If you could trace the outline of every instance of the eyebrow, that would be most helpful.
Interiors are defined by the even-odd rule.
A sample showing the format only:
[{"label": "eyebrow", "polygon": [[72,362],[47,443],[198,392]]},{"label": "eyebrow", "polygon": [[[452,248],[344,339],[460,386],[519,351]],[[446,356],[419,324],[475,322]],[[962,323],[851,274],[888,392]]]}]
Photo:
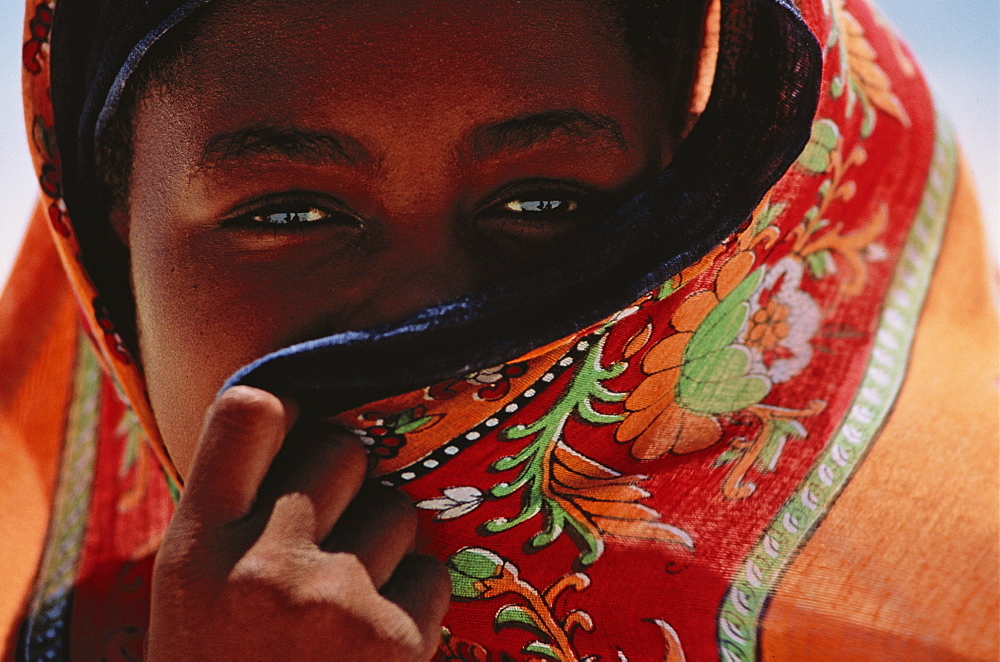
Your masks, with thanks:
[{"label": "eyebrow", "polygon": [[[348,135],[332,131],[317,131],[261,124],[218,134],[206,141],[196,166],[198,172],[209,171],[232,163],[254,158],[290,160],[312,164],[330,164],[371,168],[379,162],[362,143]],[[458,155],[465,160],[480,160],[505,152],[526,150],[559,134],[576,139],[607,142],[622,150],[628,147],[621,124],[609,116],[575,109],[556,109],[516,117],[475,127],[463,140]]]},{"label": "eyebrow", "polygon": [[482,159],[504,152],[525,150],[560,133],[572,138],[593,141],[606,141],[623,150],[629,146],[621,126],[616,120],[606,115],[586,112],[576,109],[558,109],[525,115],[478,127],[471,132],[460,152],[465,158]]},{"label": "eyebrow", "polygon": [[208,140],[202,150],[197,166],[197,171],[211,170],[233,162],[255,157],[278,158],[314,164],[337,164],[351,166],[370,166],[376,161],[362,143],[349,136],[335,132],[320,132],[267,125],[257,125],[215,135]]}]

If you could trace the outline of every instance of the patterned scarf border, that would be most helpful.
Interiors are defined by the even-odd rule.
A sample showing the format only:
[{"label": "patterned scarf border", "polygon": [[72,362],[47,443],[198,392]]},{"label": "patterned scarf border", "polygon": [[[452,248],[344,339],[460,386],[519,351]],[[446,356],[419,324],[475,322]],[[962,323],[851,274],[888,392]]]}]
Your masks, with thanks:
[{"label": "patterned scarf border", "polygon": [[759,659],[759,630],[770,599],[777,587],[785,570],[822,520],[857,469],[886,421],[902,385],[917,325],[942,242],[957,173],[957,156],[951,127],[938,115],[932,164],[919,209],[894,274],[877,328],[875,345],[866,367],[860,389],[843,421],[811,471],[777,514],[735,575],[717,618],[720,661],[742,662]]},{"label": "patterned scarf border", "polygon": [[77,363],[57,488],[48,539],[36,582],[34,596],[18,638],[18,659],[42,660],[69,659],[69,625],[74,588],[90,506],[95,464],[97,431],[99,423],[101,383],[103,371],[85,334],[79,333]]}]

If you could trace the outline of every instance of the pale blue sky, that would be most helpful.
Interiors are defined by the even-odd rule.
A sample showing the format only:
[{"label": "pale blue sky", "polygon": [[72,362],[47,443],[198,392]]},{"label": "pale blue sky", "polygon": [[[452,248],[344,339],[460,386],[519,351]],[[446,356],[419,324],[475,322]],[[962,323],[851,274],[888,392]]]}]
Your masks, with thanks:
[{"label": "pale blue sky", "polygon": [[[996,0],[879,0],[878,4],[895,24],[916,53],[943,106],[955,125],[979,188],[987,224],[993,235],[993,254],[1000,252],[1000,169],[1000,3]],[[36,191],[36,185],[27,153],[20,94],[20,62],[22,1],[18,0],[0,0],[0,211],[0,282],[5,281]]]}]

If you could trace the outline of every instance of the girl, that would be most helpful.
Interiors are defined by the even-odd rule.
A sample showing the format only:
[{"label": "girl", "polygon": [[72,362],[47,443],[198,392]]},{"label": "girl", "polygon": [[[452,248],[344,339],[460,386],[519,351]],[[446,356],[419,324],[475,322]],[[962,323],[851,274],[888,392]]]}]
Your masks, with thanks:
[{"label": "girl", "polygon": [[[723,2],[340,2],[88,2],[31,3],[24,61],[31,124],[51,240],[36,227],[4,301],[5,449],[41,484],[4,486],[15,571],[5,612],[22,658],[127,655],[169,659],[710,659],[838,657],[859,648],[914,656],[989,655],[996,595],[977,587],[995,575],[995,498],[988,366],[973,357],[995,348],[991,308],[982,301],[971,208],[952,144],[907,53],[864,3],[735,0]],[[79,344],[73,296],[85,313]]]}]

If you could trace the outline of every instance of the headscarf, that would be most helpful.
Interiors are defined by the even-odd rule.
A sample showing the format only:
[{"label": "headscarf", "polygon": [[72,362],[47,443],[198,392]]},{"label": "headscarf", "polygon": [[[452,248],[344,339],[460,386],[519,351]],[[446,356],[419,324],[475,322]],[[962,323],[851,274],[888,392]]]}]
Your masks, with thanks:
[{"label": "headscarf", "polygon": [[[565,260],[547,262],[493,289],[435,306],[399,323],[331,336],[281,350],[239,371],[230,380],[293,395],[317,413],[333,414],[367,446],[377,479],[408,494],[423,513],[430,551],[449,564],[454,602],[445,621],[441,660],[752,659],[758,654],[766,612],[784,574],[862,463],[895,404],[941,241],[956,180],[956,150],[908,53],[864,0],[724,0],[708,13],[715,73],[705,110],[665,173],[602,226],[600,238]],[[27,114],[49,232],[80,312],[82,331],[67,378],[61,460],[48,537],[17,646],[25,659],[141,653],[152,559],[182,484],[161,442],[127,336],[128,297],[96,265],[106,237],[95,185],[95,144],[140,61],[157,39],[209,2],[29,0],[24,57]]]}]

